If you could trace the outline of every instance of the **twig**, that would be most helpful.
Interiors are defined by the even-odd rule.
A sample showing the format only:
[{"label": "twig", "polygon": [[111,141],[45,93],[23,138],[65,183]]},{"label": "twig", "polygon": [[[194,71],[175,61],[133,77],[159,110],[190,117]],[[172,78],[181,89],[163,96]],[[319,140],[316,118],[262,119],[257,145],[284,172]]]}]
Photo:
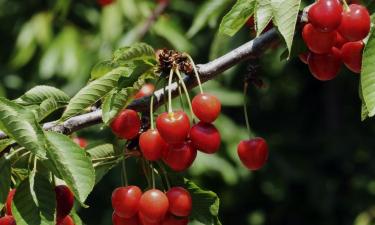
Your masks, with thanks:
[{"label": "twig", "polygon": [[139,31],[137,40],[142,40],[144,36],[145,36],[152,26],[156,21],[157,18],[164,12],[168,5],[168,2],[170,1],[163,1],[159,3],[155,9],[152,13],[147,19],[145,23],[140,29]]}]

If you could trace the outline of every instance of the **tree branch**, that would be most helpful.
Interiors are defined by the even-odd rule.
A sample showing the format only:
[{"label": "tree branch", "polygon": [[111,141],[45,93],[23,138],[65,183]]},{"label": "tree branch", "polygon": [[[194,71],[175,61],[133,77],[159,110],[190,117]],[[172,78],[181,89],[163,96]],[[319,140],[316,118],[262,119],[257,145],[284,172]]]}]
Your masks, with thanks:
[{"label": "tree branch", "polygon": [[[276,29],[274,28],[269,31],[235,49],[220,57],[212,61],[205,64],[201,64],[197,65],[200,78],[202,83],[212,79],[228,69],[247,59],[253,58],[257,58],[276,41],[279,41],[279,37]],[[54,131],[66,134],[70,134],[83,128],[102,123],[102,112],[100,109],[95,111],[70,118],[64,122],[59,124],[55,121],[43,124],[43,129],[46,130]],[[136,110],[139,112],[147,112],[149,109],[149,105],[150,97],[145,97],[134,101],[127,107]],[[154,105],[155,109],[163,104],[163,90],[159,89],[155,93]],[[197,81],[194,76],[186,76],[184,79],[186,85],[189,90],[197,86]],[[173,83],[172,85],[167,87],[167,91],[170,87],[174,97],[178,95],[178,87],[177,83]],[[0,132],[0,139],[3,139],[7,137],[5,133]]]},{"label": "tree branch", "polygon": [[143,26],[141,27],[139,31],[137,40],[142,40],[144,36],[145,36],[152,26],[156,21],[156,20],[166,9],[168,7],[169,1],[163,1],[159,3],[155,9],[152,13],[147,19]]}]

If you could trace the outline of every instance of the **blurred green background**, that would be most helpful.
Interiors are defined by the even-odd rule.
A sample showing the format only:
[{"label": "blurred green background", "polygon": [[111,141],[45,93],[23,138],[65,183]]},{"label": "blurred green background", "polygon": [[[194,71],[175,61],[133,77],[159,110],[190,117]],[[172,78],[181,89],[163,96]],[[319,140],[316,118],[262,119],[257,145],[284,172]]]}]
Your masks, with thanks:
[{"label": "blurred green background", "polygon": [[[220,153],[208,156],[200,154],[190,170],[186,174],[201,186],[216,192],[221,199],[220,218],[223,224],[260,225],[364,225],[375,224],[375,137],[375,125],[371,118],[364,122],[360,121],[360,101],[358,95],[358,76],[344,69],[336,79],[326,82],[317,81],[311,76],[306,65],[294,58],[286,62],[279,59],[285,48],[282,44],[268,51],[261,59],[260,73],[266,88],[259,89],[252,86],[249,95],[249,105],[250,121],[254,132],[268,141],[270,149],[269,163],[260,171],[252,173],[243,168],[237,157],[236,148],[239,141],[247,136],[242,110],[242,86],[247,64],[243,63],[204,85],[206,91],[216,94],[221,100],[224,107],[222,115],[215,124],[221,132],[223,141]],[[145,37],[139,37],[139,30],[156,6],[156,0],[119,0],[103,8],[94,0],[0,0],[0,96],[15,98],[37,84],[46,84],[59,87],[72,96],[88,81],[91,67],[98,61],[109,57],[114,49],[142,40],[156,48],[169,48],[190,53],[197,63],[203,63],[215,58],[253,38],[253,32],[247,26],[233,38],[222,37],[216,34],[221,18],[230,8],[234,0],[208,0],[202,1],[172,0],[166,11],[157,20]],[[110,225],[112,211],[110,200],[112,190],[121,184],[120,172],[117,167],[100,182],[88,199],[89,209],[81,209],[79,213],[87,225]],[[78,135],[86,138],[91,146],[101,142],[112,142],[113,136],[106,128],[99,125],[82,131]],[[130,159],[129,166],[131,183],[140,185],[144,183],[139,166]]]}]

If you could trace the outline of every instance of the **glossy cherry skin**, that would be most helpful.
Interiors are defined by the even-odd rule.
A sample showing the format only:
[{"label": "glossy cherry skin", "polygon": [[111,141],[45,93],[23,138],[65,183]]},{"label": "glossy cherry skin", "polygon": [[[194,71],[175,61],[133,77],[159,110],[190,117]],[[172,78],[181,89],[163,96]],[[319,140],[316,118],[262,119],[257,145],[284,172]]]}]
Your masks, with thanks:
[{"label": "glossy cherry skin", "polygon": [[114,212],[113,211],[112,217],[112,221],[113,225],[140,225],[139,219],[137,214],[134,216],[130,218],[123,218],[119,216]]},{"label": "glossy cherry skin", "polygon": [[155,189],[152,189],[147,191],[141,196],[139,207],[139,212],[142,216],[144,221],[145,220],[151,223],[159,222],[163,219],[167,212],[169,207],[169,202],[167,197],[164,193],[159,190]]},{"label": "glossy cherry skin", "polygon": [[167,146],[167,144],[160,135],[157,129],[150,129],[140,135],[139,142],[139,146],[143,154],[144,158],[151,161],[155,161],[161,159],[162,155],[165,150]]},{"label": "glossy cherry skin", "polygon": [[161,221],[157,221],[153,222],[154,221],[149,221],[149,219],[148,219],[141,214],[140,213],[138,214],[140,225],[161,225]]},{"label": "glossy cherry skin", "polygon": [[315,78],[322,81],[327,81],[332,79],[336,77],[340,70],[341,64],[341,60],[340,51],[336,48],[332,48],[332,52],[331,52],[327,54],[317,54],[311,53],[308,58],[308,64],[310,71]]},{"label": "glossy cherry skin", "polygon": [[72,216],[67,215],[69,216],[67,216],[60,221],[57,222],[56,225],[75,225],[74,221],[73,220],[71,217]]},{"label": "glossy cherry skin", "polygon": [[130,140],[131,139],[135,138],[138,134],[140,130],[141,126],[141,121],[137,112],[133,110],[129,109],[126,109],[119,113],[119,115],[112,121],[111,125],[112,131],[118,136],[124,139]]},{"label": "glossy cherry skin", "polygon": [[12,203],[16,190],[17,189],[11,189],[13,190],[9,191],[6,202],[5,208],[6,210],[6,214],[8,215],[12,215]]},{"label": "glossy cherry skin", "polygon": [[142,192],[139,187],[135,186],[129,186],[125,187],[121,187],[117,188],[113,191],[111,201],[112,199],[112,206],[114,210],[115,213],[119,216],[125,218],[130,218],[136,215],[138,211],[142,194]]},{"label": "glossy cherry skin", "polygon": [[220,147],[221,141],[221,137],[219,132],[213,124],[209,123],[199,122],[192,127],[190,131],[190,138],[192,143],[195,148],[203,152],[208,154],[212,154],[218,151]]},{"label": "glossy cherry skin", "polygon": [[252,139],[247,140],[243,140],[238,144],[237,151],[240,159],[245,166],[250,170],[257,170],[261,168],[266,162],[268,158],[268,146],[266,142],[263,138],[257,137]]},{"label": "glossy cherry skin", "polygon": [[167,150],[163,156],[163,161],[173,170],[177,172],[183,171],[190,167],[194,161],[196,157],[197,153],[197,150],[193,147],[191,143],[182,143],[184,144],[172,145],[168,145],[168,146]]},{"label": "glossy cherry skin", "polygon": [[77,144],[82,148],[86,148],[88,144],[87,140],[84,138],[76,137],[72,139],[74,140],[73,141]]},{"label": "glossy cherry skin", "polygon": [[74,203],[74,196],[70,189],[65,185],[60,185],[55,187],[56,201],[56,211],[57,219],[59,220],[68,216],[73,207]]},{"label": "glossy cherry skin", "polygon": [[342,60],[346,66],[347,68],[356,73],[360,73],[361,71],[362,60],[362,56],[364,45],[365,44],[361,41],[356,41],[358,42],[349,42],[343,45],[341,49],[341,56]]},{"label": "glossy cherry skin", "polygon": [[306,52],[299,54],[299,58],[303,63],[307,64],[307,60],[308,58],[309,52]]},{"label": "glossy cherry skin", "polygon": [[192,199],[190,194],[185,188],[181,187],[173,187],[166,193],[169,203],[169,212],[176,216],[182,217],[186,217],[190,215],[192,208]]},{"label": "glossy cherry skin", "polygon": [[157,117],[156,124],[157,129],[162,138],[169,144],[179,144],[184,142],[188,135],[190,130],[190,122],[188,117],[186,113],[182,111],[174,111],[176,112],[169,113],[165,112],[161,114]]},{"label": "glossy cherry skin", "polygon": [[161,225],[187,225],[189,223],[189,219],[186,217],[182,218],[178,218],[175,216],[169,213],[168,213],[164,219]]},{"label": "glossy cherry skin", "polygon": [[192,101],[192,106],[194,114],[200,119],[198,120],[208,123],[210,123],[216,120],[216,119],[219,115],[221,111],[221,103],[217,97],[213,95],[205,93],[202,93],[195,96]]},{"label": "glossy cherry skin", "polygon": [[155,89],[155,86],[154,85],[150,83],[151,84],[146,84],[142,86],[142,88],[138,91],[134,97],[136,99],[143,98],[141,97],[151,96],[153,93]]},{"label": "glossy cherry skin", "polygon": [[322,54],[330,52],[331,48],[334,46],[336,38],[336,31],[328,32],[323,33],[318,31],[310,24],[306,24],[303,29],[302,34],[303,39],[310,51],[311,51],[318,54]]},{"label": "glossy cherry skin", "polygon": [[342,20],[340,25],[338,29],[338,31],[343,37],[349,41],[359,41],[365,38],[368,34],[370,30],[371,21],[369,13],[365,7],[361,5],[355,4],[351,4],[348,11],[344,11],[342,15]]},{"label": "glossy cherry skin", "polygon": [[341,23],[343,8],[341,4],[338,0],[319,0],[309,9],[308,14],[308,21],[313,25],[315,29],[321,32],[331,32],[337,29]]},{"label": "glossy cherry skin", "polygon": [[5,215],[7,216],[5,216],[1,218],[0,219],[0,225],[16,225],[15,218],[14,220],[13,216]]},{"label": "glossy cherry skin", "polygon": [[336,32],[337,36],[336,34],[336,38],[334,46],[335,47],[339,49],[341,49],[341,48],[344,44],[348,42],[348,40],[347,40],[343,37],[342,36],[339,32]]}]

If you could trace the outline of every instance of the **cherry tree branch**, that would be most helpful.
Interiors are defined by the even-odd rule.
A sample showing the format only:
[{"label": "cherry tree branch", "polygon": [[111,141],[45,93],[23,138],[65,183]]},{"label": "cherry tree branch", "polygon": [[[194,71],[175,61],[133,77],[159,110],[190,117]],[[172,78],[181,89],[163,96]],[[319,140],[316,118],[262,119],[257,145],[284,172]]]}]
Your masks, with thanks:
[{"label": "cherry tree branch", "polygon": [[152,13],[147,19],[146,21],[140,29],[138,35],[138,39],[136,40],[142,40],[144,36],[145,36],[152,26],[156,21],[159,16],[165,11],[169,4],[169,1],[163,1],[159,3],[155,9]]},{"label": "cherry tree branch", "polygon": [[[272,44],[280,40],[277,30],[274,28],[269,31],[216,59],[205,64],[201,64],[197,65],[199,75],[202,83],[212,79],[228,69],[250,58],[257,58],[263,54]],[[44,130],[54,131],[66,134],[70,134],[78,130],[97,124],[102,123],[102,111],[99,109],[96,111],[76,116],[69,119],[64,122],[59,124],[55,121],[46,123],[42,126]],[[134,101],[127,107],[136,110],[139,112],[147,112],[149,108],[150,97],[145,97]],[[163,104],[163,90],[160,89],[155,92],[154,107],[155,109]],[[184,79],[186,85],[189,90],[197,86],[198,84],[194,76],[186,76]],[[179,95],[177,82],[170,85],[172,86],[165,87],[167,91],[170,87],[172,89],[173,97]],[[0,139],[4,139],[7,137],[5,133],[0,132]]]}]

